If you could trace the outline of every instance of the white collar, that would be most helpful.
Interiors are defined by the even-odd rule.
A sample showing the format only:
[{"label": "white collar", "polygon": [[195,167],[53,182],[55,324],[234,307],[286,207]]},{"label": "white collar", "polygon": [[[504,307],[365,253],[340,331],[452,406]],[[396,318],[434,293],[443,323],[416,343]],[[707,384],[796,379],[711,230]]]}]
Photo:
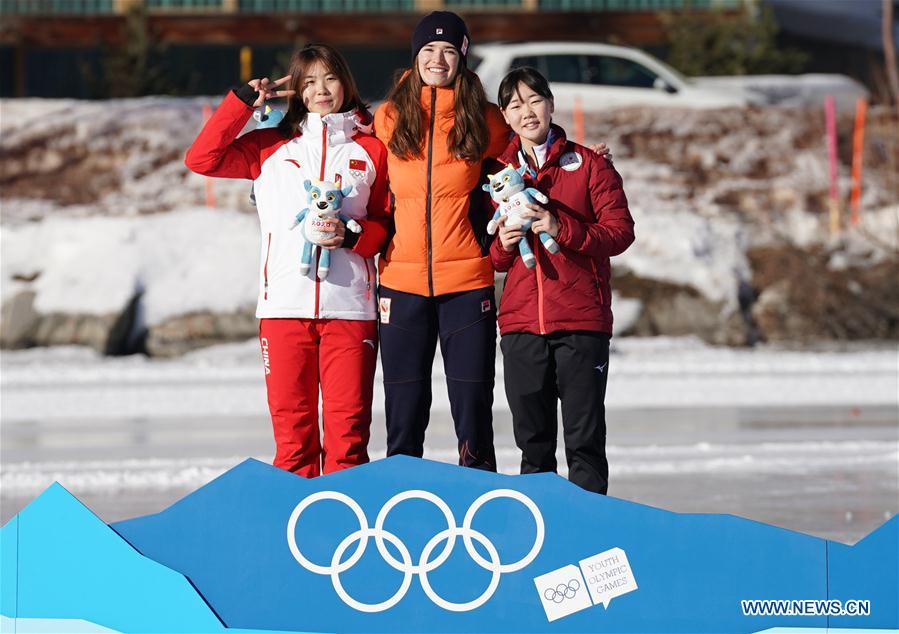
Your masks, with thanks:
[{"label": "white collar", "polygon": [[327,127],[327,136],[330,145],[348,142],[357,131],[359,124],[355,111],[332,113],[324,116],[316,113],[308,113],[302,127],[303,133],[320,134]]},{"label": "white collar", "polygon": [[546,141],[543,144],[533,147],[533,155],[535,159],[537,169],[541,168],[545,162],[549,149],[552,143],[552,140],[548,134]]}]

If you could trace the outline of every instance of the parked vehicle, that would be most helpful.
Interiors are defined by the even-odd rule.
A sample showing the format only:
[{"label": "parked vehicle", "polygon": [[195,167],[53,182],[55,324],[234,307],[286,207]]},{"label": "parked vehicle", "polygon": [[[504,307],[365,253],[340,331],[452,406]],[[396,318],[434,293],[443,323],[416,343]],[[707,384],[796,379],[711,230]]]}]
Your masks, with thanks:
[{"label": "parked vehicle", "polygon": [[626,105],[640,105],[711,108],[734,107],[765,103],[764,97],[742,87],[699,86],[656,58],[638,49],[603,44],[575,42],[535,42],[523,43],[484,44],[474,47],[472,62],[483,83],[489,99],[496,100],[500,82],[510,69],[522,66],[532,66],[546,76],[550,83],[558,110],[572,110],[576,96],[584,108],[589,110]]},{"label": "parked vehicle", "polygon": [[739,89],[749,91],[764,98],[766,104],[787,107],[820,107],[827,96],[834,96],[838,110],[852,111],[858,98],[870,98],[870,94],[865,86],[853,78],[839,74],[821,74],[816,73],[797,75],[757,75],[735,76],[694,77],[689,79],[694,85],[721,90]]}]

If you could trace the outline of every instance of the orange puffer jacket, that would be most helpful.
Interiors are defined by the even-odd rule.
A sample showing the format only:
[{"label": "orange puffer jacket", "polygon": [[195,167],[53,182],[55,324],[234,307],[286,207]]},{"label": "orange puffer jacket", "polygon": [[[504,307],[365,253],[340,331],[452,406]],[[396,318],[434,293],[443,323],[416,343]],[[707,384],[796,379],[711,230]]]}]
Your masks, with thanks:
[{"label": "orange puffer jacket", "polygon": [[[493,270],[485,242],[477,237],[483,235],[488,218],[470,218],[471,201],[480,200],[480,181],[482,174],[482,161],[471,164],[450,154],[447,139],[454,123],[454,89],[425,86],[420,98],[427,118],[427,130],[422,159],[403,160],[388,151],[388,177],[395,200],[395,232],[379,262],[381,284],[391,289],[426,296],[432,296],[487,287],[493,284]],[[485,113],[489,134],[489,142],[483,158],[495,158],[506,148],[510,133],[497,106],[489,103]],[[375,115],[375,134],[387,146],[395,128],[396,111],[392,102],[385,102]]]}]

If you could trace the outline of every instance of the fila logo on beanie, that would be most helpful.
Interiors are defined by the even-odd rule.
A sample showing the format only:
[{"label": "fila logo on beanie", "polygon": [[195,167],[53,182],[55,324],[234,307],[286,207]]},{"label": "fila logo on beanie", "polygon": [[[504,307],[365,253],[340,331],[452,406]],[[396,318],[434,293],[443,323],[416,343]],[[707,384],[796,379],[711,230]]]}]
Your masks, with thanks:
[{"label": "fila logo on beanie", "polygon": [[470,37],[467,26],[460,16],[452,12],[446,11],[435,11],[423,17],[416,27],[412,37],[412,58],[416,58],[422,47],[432,42],[441,41],[449,43],[457,49],[464,59],[467,55],[470,43]]}]

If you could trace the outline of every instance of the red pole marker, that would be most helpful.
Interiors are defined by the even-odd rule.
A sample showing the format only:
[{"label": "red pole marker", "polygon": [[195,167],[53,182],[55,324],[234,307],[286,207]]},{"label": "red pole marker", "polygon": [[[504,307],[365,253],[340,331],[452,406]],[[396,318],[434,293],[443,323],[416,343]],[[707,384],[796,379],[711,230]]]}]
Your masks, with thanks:
[{"label": "red pole marker", "polygon": [[575,137],[576,142],[581,145],[584,145],[585,139],[584,116],[582,105],[579,97],[576,97],[574,101],[573,114],[573,118]]},{"label": "red pole marker", "polygon": [[862,168],[863,163],[864,134],[866,122],[867,100],[861,97],[857,99],[853,141],[852,174],[852,186],[850,203],[851,207],[851,225],[857,225],[861,219]]}]

